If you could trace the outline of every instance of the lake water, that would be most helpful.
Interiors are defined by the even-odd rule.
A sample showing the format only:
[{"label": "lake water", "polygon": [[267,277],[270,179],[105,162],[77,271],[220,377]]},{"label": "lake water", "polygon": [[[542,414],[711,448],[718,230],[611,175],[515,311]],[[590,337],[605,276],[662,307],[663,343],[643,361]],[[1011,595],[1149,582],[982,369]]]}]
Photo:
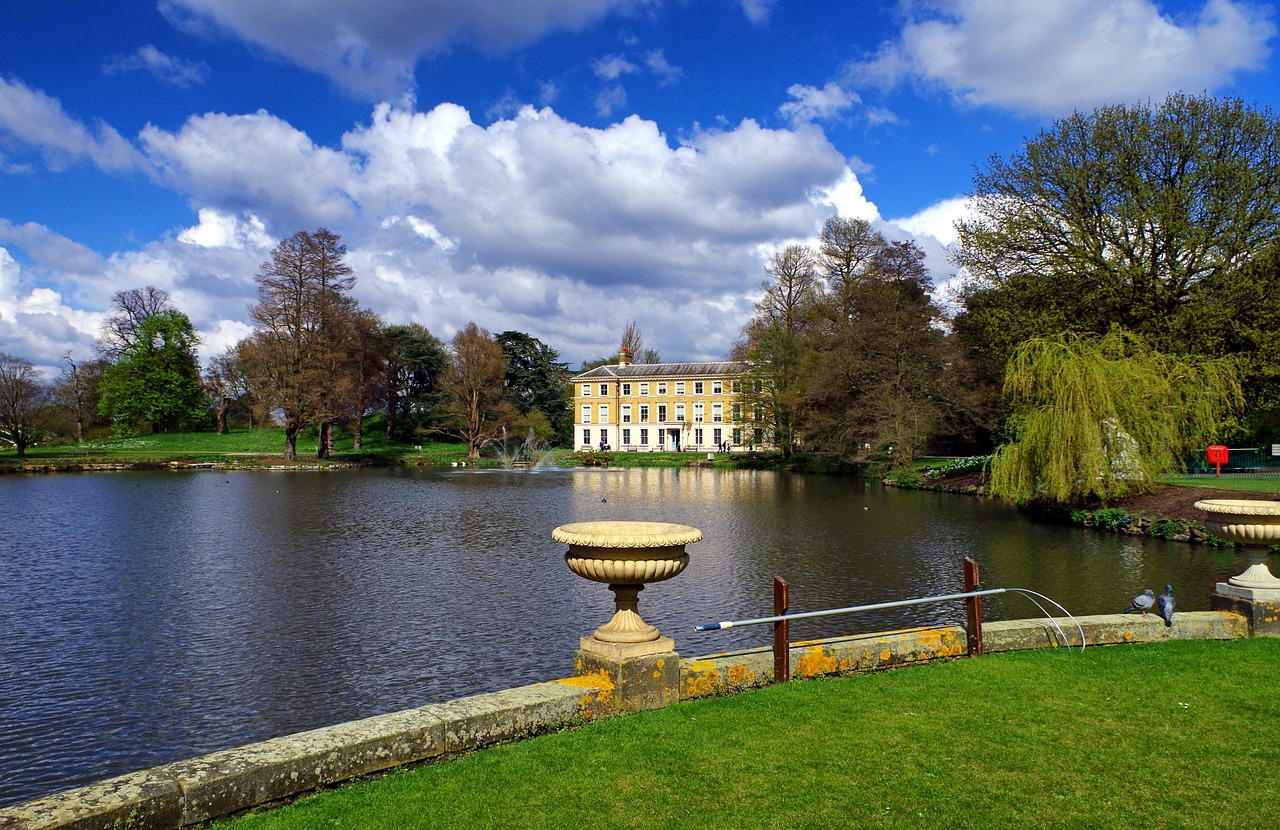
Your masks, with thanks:
[{"label": "lake water", "polygon": [[[698,623],[771,615],[773,576],[790,581],[793,612],[960,592],[963,556],[977,559],[985,587],[1023,587],[1048,595],[1077,615],[1120,612],[1137,592],[1173,583],[1181,610],[1206,610],[1214,583],[1245,569],[1243,555],[1202,547],[1034,524],[1009,508],[973,497],[897,490],[851,478],[693,469],[557,471],[530,473],[382,469],[329,472],[184,472],[0,477],[0,807],[136,769],[291,732],[571,674],[576,643],[612,614],[612,593],[569,572],[550,530],[568,522],[611,519],[670,521],[699,527],[705,539],[689,547],[691,565],[676,579],[651,585],[640,596],[640,611],[688,657],[771,643],[771,626],[696,634]],[[964,620],[960,601],[792,623],[793,640]],[[1037,616],[1035,607],[1013,594],[983,600],[987,619]]]}]

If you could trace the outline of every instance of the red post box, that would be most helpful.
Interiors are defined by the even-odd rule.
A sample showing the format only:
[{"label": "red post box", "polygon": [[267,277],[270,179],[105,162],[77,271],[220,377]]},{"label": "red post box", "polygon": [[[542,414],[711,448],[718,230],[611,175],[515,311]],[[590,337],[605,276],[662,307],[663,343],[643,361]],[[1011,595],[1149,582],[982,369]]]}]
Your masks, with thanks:
[{"label": "red post box", "polygon": [[1227,446],[1221,445],[1212,445],[1207,448],[1206,453],[1207,461],[1215,466],[1216,474],[1220,476],[1220,467],[1228,462],[1229,451]]}]

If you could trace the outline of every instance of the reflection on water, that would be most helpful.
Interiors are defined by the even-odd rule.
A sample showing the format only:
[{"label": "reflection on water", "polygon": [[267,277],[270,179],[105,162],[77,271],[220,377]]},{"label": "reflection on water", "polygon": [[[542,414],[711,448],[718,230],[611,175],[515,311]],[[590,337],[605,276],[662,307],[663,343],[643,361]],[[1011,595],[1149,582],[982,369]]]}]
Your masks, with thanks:
[{"label": "reflection on water", "polygon": [[[0,528],[0,806],[149,765],[308,728],[570,674],[576,640],[609,618],[613,599],[606,587],[571,575],[549,531],[566,522],[621,519],[681,522],[703,530],[684,574],[645,589],[639,609],[689,656],[769,643],[768,626],[698,634],[695,624],[771,615],[773,575],[789,580],[794,612],[959,592],[963,556],[979,560],[985,587],[1026,587],[1048,595],[1078,615],[1119,611],[1143,588],[1173,583],[1182,610],[1206,609],[1213,583],[1243,569],[1243,557],[1211,549],[1037,525],[1004,507],[971,497],[897,491],[856,479],[740,471],[654,469],[537,472],[368,470],[321,473],[171,473],[0,478],[0,499],[9,518]],[[926,624],[962,622],[963,608],[954,602],[793,623],[794,639]],[[1025,599],[1010,595],[984,600],[989,619],[1037,614]]]}]

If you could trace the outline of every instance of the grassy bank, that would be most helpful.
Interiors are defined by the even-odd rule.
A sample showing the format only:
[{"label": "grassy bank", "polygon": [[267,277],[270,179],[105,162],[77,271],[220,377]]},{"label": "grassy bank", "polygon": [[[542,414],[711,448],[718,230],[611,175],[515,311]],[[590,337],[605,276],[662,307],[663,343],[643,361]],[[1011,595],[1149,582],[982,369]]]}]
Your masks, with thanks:
[{"label": "grassy bank", "polygon": [[693,702],[552,734],[312,796],[281,809],[218,823],[239,830],[350,827],[368,828],[507,827],[537,828],[1014,827],[1270,827],[1280,811],[1274,752],[1280,733],[1273,687],[1280,640],[1258,639],[1238,642],[1174,642],[1086,650],[1023,652],[919,666],[887,673],[787,684],[732,697]]},{"label": "grassy bank", "polygon": [[[79,444],[32,447],[21,460],[12,451],[0,453],[0,465],[30,464],[67,465],[101,463],[221,462],[248,465],[280,463],[285,445],[284,431],[280,427],[250,430],[233,430],[224,435],[208,432],[169,433],[117,438],[103,438]],[[446,463],[468,457],[462,442],[443,440],[421,440],[413,444],[388,440],[383,430],[365,432],[362,450],[356,451],[352,434],[341,430],[336,437],[332,461],[339,463]],[[298,462],[314,462],[318,449],[318,437],[313,429],[299,435],[297,446]]]}]

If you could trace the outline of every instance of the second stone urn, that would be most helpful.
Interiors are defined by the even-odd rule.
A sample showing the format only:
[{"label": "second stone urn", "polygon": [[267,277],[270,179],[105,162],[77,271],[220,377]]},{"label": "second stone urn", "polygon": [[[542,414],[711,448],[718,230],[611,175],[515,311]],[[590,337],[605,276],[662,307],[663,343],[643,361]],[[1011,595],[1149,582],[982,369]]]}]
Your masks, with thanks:
[{"label": "second stone urn", "polygon": [[593,636],[582,638],[581,649],[618,657],[663,653],[674,650],[673,639],[661,636],[657,628],[644,622],[637,611],[638,595],[646,583],[672,578],[684,570],[690,560],[684,546],[702,539],[701,530],[686,525],[656,522],[628,521],[599,521],[568,524],[553,529],[552,538],[569,546],[565,559],[570,570],[587,579],[608,584],[615,597],[615,613],[610,621],[596,630]]},{"label": "second stone urn", "polygon": [[1280,581],[1269,571],[1269,545],[1280,543],[1280,502],[1267,500],[1211,499],[1194,502],[1194,507],[1207,513],[1205,525],[1210,532],[1243,546],[1248,559],[1248,567],[1244,572],[1218,585],[1218,592],[1254,598],[1259,591],[1272,592],[1265,596],[1272,599],[1280,598]]}]

